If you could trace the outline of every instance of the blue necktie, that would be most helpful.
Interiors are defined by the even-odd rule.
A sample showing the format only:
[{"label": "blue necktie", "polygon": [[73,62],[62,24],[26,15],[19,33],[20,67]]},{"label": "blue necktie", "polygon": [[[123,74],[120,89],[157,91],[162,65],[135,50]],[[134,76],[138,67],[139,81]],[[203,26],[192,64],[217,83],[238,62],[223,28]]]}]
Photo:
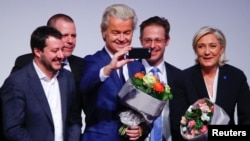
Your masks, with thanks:
[{"label": "blue necktie", "polygon": [[123,67],[120,67],[119,69],[119,73],[122,84],[124,84],[126,81],[123,74]]},{"label": "blue necktie", "polygon": [[[157,116],[157,119],[154,121],[152,131],[151,129],[150,137],[150,141],[161,141],[162,139],[162,123],[163,125],[162,121],[162,117],[160,114],[158,118]],[[159,73],[159,69],[156,67],[155,67],[150,71],[154,74],[153,75],[159,78],[158,71]]]},{"label": "blue necktie", "polygon": [[159,80],[159,76],[158,73],[160,70],[156,67],[155,67],[151,69],[152,74],[158,78]]},{"label": "blue necktie", "polygon": [[162,117],[160,114],[158,118],[157,116],[157,119],[154,121],[152,131],[151,129],[150,137],[150,141],[161,141],[162,139]]}]

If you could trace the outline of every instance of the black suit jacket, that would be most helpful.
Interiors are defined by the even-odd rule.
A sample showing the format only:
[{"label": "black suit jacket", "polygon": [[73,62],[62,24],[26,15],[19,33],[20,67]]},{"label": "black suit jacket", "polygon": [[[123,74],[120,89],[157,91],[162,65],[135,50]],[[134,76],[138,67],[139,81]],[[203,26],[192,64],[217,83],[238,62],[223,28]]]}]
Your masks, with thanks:
[{"label": "black suit jacket", "polygon": [[[174,90],[174,86],[173,86],[178,76],[180,75],[181,71],[180,69],[166,62],[164,62],[166,69],[168,85],[170,86],[171,90],[171,92],[173,88]],[[165,116],[168,120],[168,115],[163,115],[163,140],[167,140],[165,138],[166,131],[164,130],[168,127],[165,127],[169,125],[166,125],[170,123],[169,122],[168,122],[165,120],[164,119]],[[172,116],[172,114],[170,113],[175,112],[174,108],[171,108],[169,107],[169,114],[169,118],[171,118],[170,116]],[[169,130],[171,130],[171,135],[175,132],[171,129]],[[172,91],[173,94],[173,98],[175,98],[175,94]],[[170,104],[172,100],[169,100],[169,106],[170,106]],[[170,128],[171,128],[171,126],[173,125],[170,124]]]},{"label": "black suit jacket", "polygon": [[[250,92],[246,77],[243,71],[237,68],[227,64],[219,68],[219,71],[217,89],[217,94],[215,103],[224,109],[227,114],[229,115],[230,119],[229,124],[235,124],[234,120],[235,107],[237,103],[238,120],[238,124],[242,125],[243,124],[250,124],[250,101],[249,103],[250,97]],[[172,117],[171,122],[175,128],[175,133],[178,133],[180,138],[180,121],[181,117],[187,109],[189,105],[191,105],[199,99],[204,98],[204,97],[209,98],[209,97],[201,71],[200,65],[198,64],[184,70],[182,75],[179,80],[174,86],[178,87],[176,94],[177,92],[176,98],[173,99],[171,107],[175,109],[180,112],[173,113],[174,115]]]}]

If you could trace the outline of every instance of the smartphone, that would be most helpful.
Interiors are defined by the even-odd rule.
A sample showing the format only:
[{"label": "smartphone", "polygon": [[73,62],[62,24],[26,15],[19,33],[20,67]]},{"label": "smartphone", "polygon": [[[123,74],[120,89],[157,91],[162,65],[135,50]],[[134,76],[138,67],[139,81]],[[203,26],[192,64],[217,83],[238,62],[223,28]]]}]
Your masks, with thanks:
[{"label": "smartphone", "polygon": [[126,53],[124,57],[127,58],[132,59],[130,58],[135,59],[147,59],[151,57],[151,50],[150,48],[136,47],[137,48],[132,48],[132,50],[130,50],[127,54]]}]

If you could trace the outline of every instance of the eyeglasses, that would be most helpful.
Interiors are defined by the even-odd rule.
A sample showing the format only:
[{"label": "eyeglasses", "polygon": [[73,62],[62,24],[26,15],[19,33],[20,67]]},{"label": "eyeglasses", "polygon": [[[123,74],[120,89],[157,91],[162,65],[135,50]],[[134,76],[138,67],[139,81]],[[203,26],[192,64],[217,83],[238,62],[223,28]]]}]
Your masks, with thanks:
[{"label": "eyeglasses", "polygon": [[146,38],[147,39],[143,39],[143,42],[147,44],[151,44],[153,42],[157,44],[161,44],[165,42],[167,40],[158,38],[154,39]]}]

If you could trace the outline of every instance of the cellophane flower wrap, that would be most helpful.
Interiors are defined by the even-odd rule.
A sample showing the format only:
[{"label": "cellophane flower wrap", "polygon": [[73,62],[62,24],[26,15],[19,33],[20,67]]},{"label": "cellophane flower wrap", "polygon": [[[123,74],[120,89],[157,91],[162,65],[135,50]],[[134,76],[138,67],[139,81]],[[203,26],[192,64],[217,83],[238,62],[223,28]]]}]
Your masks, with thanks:
[{"label": "cellophane flower wrap", "polygon": [[213,103],[208,99],[206,98],[202,98],[197,101],[192,105],[188,108],[184,116],[182,116],[180,123],[180,128],[182,137],[187,140],[203,141],[207,140],[208,125],[210,124],[217,125],[223,125],[228,124],[229,120],[229,117],[225,111],[219,106]]},{"label": "cellophane flower wrap", "polygon": [[130,126],[138,125],[142,122],[152,123],[161,113],[164,107],[168,100],[173,98],[173,96],[168,85],[161,82],[158,78],[151,74],[145,74],[142,72],[137,72],[134,76],[134,77],[128,80],[124,85],[118,94],[122,104],[126,105],[130,110],[123,112],[120,113],[120,119],[123,124],[119,131],[121,135],[123,135],[126,128]]}]

